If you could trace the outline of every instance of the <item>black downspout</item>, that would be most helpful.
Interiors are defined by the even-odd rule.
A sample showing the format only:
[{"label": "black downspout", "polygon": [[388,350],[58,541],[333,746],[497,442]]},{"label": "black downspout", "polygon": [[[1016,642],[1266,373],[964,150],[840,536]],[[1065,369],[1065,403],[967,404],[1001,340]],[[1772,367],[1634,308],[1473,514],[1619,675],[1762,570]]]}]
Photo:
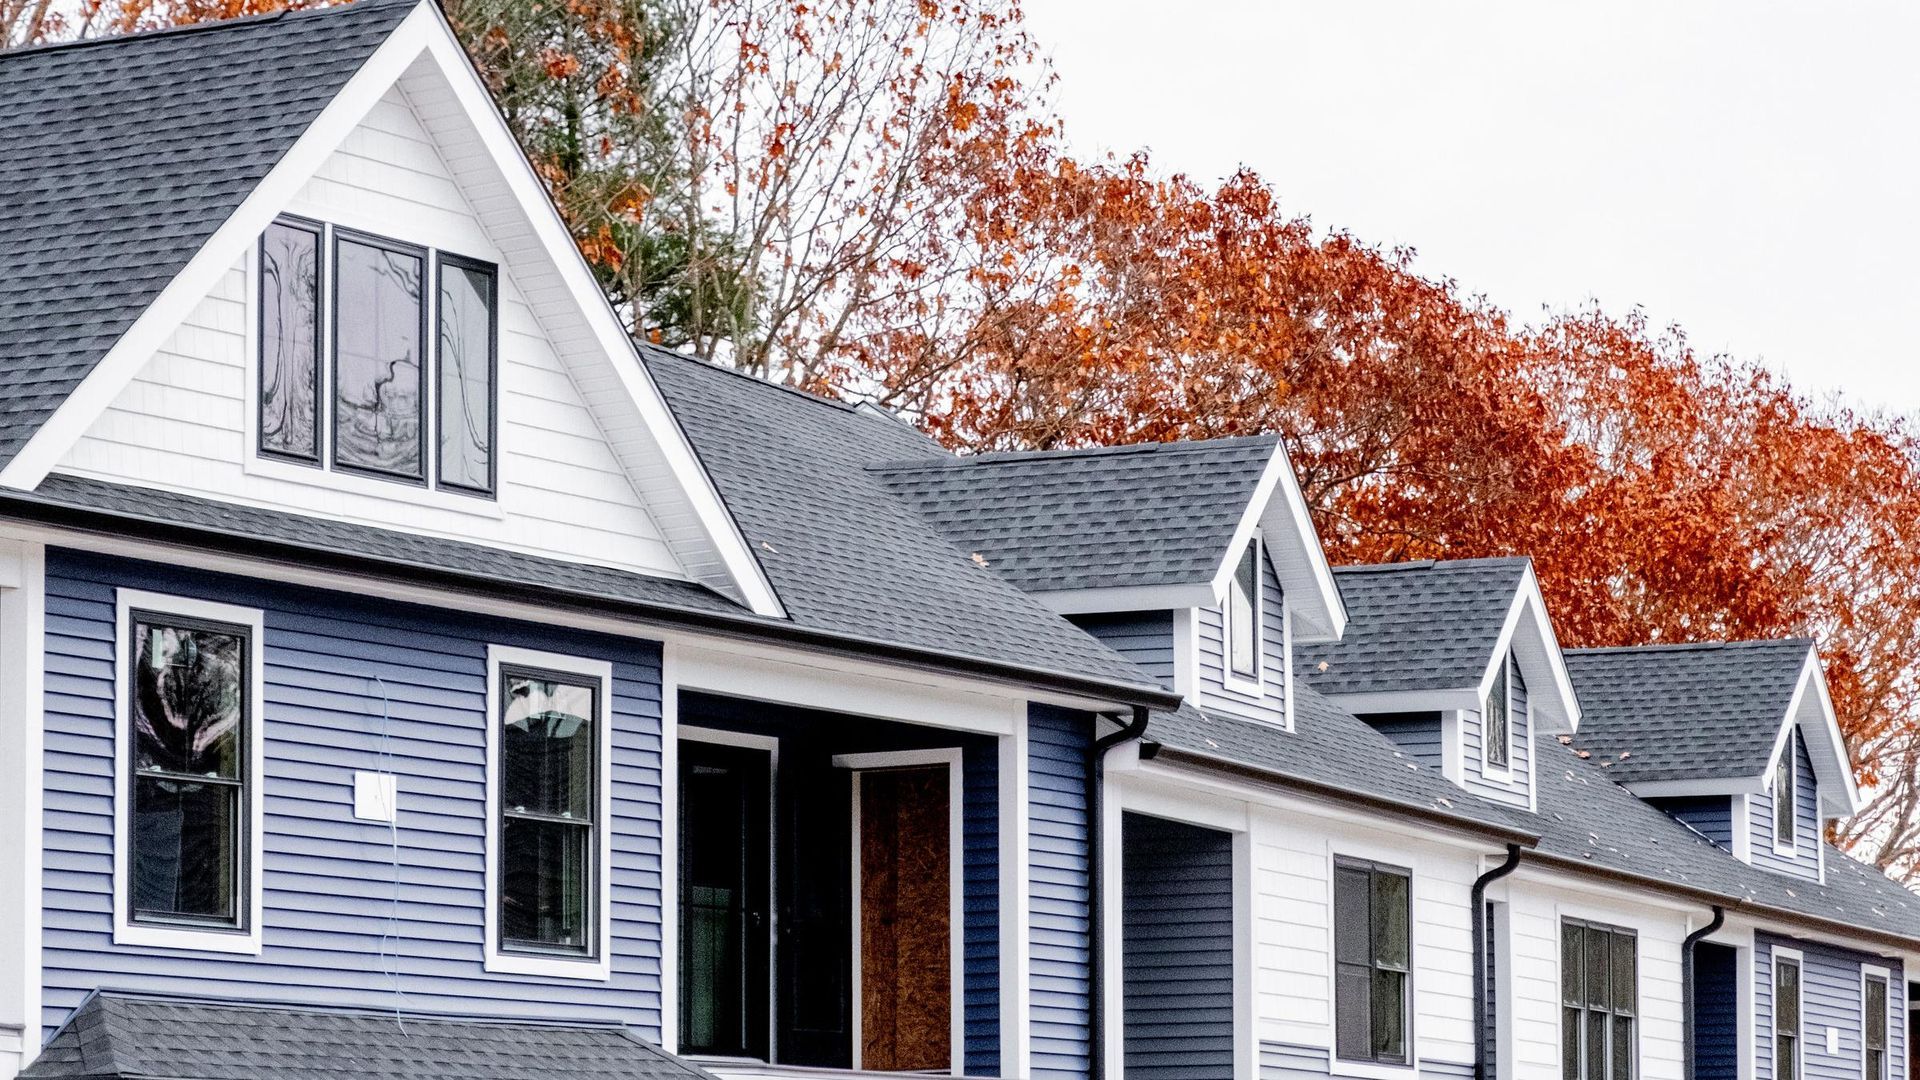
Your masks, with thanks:
[{"label": "black downspout", "polygon": [[1104,759],[1108,751],[1125,742],[1141,738],[1147,727],[1149,712],[1144,706],[1134,706],[1131,722],[1120,730],[1096,739],[1088,748],[1085,801],[1088,817],[1089,859],[1089,1080],[1103,1080],[1105,1057],[1105,960],[1103,784]]},{"label": "black downspout", "polygon": [[1707,924],[1691,933],[1684,939],[1682,948],[1683,1010],[1683,1056],[1685,1080],[1694,1080],[1696,1071],[1695,1028],[1695,947],[1698,942],[1719,930],[1725,923],[1724,910],[1721,905],[1712,905],[1712,919]]},{"label": "black downspout", "polygon": [[1514,872],[1521,862],[1521,845],[1509,842],[1504,862],[1476,878],[1470,889],[1472,952],[1474,1047],[1474,1080],[1487,1080],[1487,1064],[1490,1056],[1489,1049],[1487,985],[1487,955],[1485,891],[1490,884]]}]

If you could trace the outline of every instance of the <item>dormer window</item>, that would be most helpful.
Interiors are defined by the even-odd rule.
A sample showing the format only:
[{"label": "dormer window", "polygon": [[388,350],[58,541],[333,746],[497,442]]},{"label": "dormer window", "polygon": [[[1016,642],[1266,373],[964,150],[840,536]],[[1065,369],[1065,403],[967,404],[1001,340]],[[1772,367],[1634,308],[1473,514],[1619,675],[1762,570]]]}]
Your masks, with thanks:
[{"label": "dormer window", "polygon": [[1260,673],[1261,642],[1260,581],[1259,566],[1260,542],[1257,536],[1247,544],[1233,574],[1228,590],[1225,621],[1230,671],[1233,675],[1249,680],[1258,680]]},{"label": "dormer window", "polygon": [[267,228],[260,245],[259,450],[262,455],[323,468],[481,496],[494,493],[497,365],[497,270],[487,263],[328,225],[285,217]]},{"label": "dormer window", "polygon": [[1774,823],[1775,829],[1774,844],[1777,849],[1790,850],[1796,846],[1796,773],[1792,741],[1782,750],[1775,768],[1774,785]]},{"label": "dormer window", "polygon": [[1502,658],[1486,700],[1483,715],[1483,765],[1485,769],[1504,772],[1510,769],[1511,759],[1509,701],[1510,668],[1507,659]]}]

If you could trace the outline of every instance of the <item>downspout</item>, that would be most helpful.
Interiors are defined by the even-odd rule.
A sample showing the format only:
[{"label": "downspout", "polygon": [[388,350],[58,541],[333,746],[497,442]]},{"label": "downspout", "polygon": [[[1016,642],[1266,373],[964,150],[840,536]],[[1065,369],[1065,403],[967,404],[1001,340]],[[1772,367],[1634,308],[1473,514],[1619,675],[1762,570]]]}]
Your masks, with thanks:
[{"label": "downspout", "polygon": [[1701,928],[1692,932],[1684,939],[1682,948],[1683,1014],[1683,1059],[1685,1080],[1694,1080],[1696,1071],[1695,1048],[1695,945],[1720,929],[1725,923],[1724,908],[1720,905],[1712,905],[1712,919]]},{"label": "downspout", "polygon": [[1487,1080],[1487,1064],[1491,1056],[1489,1042],[1493,1036],[1488,1032],[1487,965],[1485,891],[1490,884],[1514,872],[1519,866],[1521,859],[1521,845],[1509,842],[1504,862],[1476,878],[1470,890],[1472,951],[1474,1047],[1474,1080]]},{"label": "downspout", "polygon": [[1104,947],[1105,935],[1104,888],[1104,803],[1103,790],[1104,760],[1108,751],[1123,743],[1141,738],[1146,731],[1149,713],[1145,706],[1134,706],[1131,721],[1120,730],[1096,739],[1088,749],[1085,802],[1088,815],[1089,863],[1089,1080],[1103,1080],[1106,1052],[1105,1039],[1106,979]]}]

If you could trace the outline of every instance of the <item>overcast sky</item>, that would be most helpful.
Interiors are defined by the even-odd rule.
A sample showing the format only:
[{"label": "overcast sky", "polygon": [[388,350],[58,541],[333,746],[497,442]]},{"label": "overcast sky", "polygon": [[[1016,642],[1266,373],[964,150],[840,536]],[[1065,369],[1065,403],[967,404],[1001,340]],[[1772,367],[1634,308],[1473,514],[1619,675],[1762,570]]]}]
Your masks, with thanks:
[{"label": "overcast sky", "polygon": [[1525,319],[1595,298],[1612,311],[1641,305],[1657,323],[1680,322],[1699,349],[1761,360],[1813,395],[1838,391],[1857,404],[1920,411],[1920,4],[1609,0],[1602,4],[1433,0],[1026,0],[1030,26],[1058,65],[1058,104],[1079,153],[1148,147],[1161,167],[1213,181],[1244,163],[1265,175],[1291,209],[1374,242],[1416,246],[1422,273],[1449,276]]}]

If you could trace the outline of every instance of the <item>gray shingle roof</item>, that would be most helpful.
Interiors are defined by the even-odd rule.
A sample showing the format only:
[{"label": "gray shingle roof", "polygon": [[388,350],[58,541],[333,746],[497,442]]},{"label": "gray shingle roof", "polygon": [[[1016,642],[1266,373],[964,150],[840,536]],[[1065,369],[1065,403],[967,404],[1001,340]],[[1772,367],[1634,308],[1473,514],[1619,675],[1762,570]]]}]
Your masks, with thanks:
[{"label": "gray shingle roof", "polygon": [[523,1080],[562,1075],[580,1080],[712,1080],[711,1074],[650,1045],[623,1026],[452,1019],[381,1011],[264,1006],[211,1000],[102,992],[91,996],[69,1019],[22,1078],[93,1078],[105,1080],[164,1077],[174,1080]]},{"label": "gray shingle roof", "polygon": [[280,15],[0,54],[0,315],[0,467],[10,460],[251,191],[418,0],[365,0],[334,11]]},{"label": "gray shingle roof", "polygon": [[1477,685],[1491,661],[1503,624],[1529,562],[1523,558],[1490,558],[1345,567],[1335,569],[1335,578],[1349,613],[1348,631],[1339,642],[1300,645],[1296,651],[1296,676],[1317,691],[1327,695],[1451,689]]},{"label": "gray shingle roof", "polygon": [[1762,776],[1813,643],[1805,639],[1773,640],[1566,651],[1565,658],[1570,679],[1583,708],[1576,746],[1607,762],[1609,776],[1624,784],[1661,780]]},{"label": "gray shingle roof", "polygon": [[1202,583],[1211,582],[1279,444],[1273,436],[1081,450],[995,454],[889,463],[879,470],[886,487],[910,501],[921,514],[965,552],[979,553],[996,572],[1027,592]]}]

